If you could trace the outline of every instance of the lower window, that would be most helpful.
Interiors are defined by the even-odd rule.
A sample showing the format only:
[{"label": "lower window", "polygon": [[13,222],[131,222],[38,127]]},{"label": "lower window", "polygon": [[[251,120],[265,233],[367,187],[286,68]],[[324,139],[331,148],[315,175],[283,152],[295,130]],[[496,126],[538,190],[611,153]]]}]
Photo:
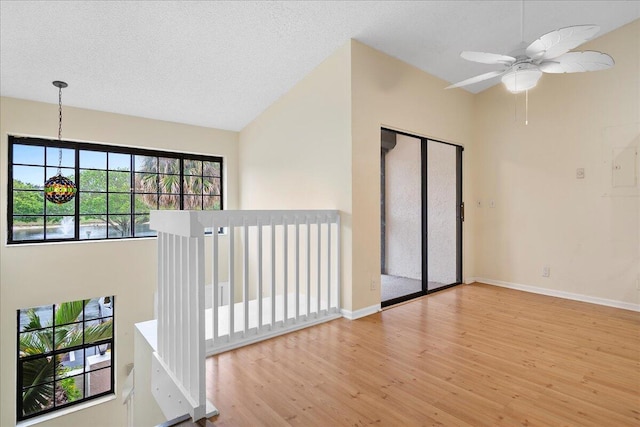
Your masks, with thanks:
[{"label": "lower window", "polygon": [[71,406],[95,398],[114,393],[114,372],[112,363],[114,347],[113,329],[114,309],[114,296],[106,296],[95,298],[61,303],[18,310],[17,417],[18,421],[23,420]]}]

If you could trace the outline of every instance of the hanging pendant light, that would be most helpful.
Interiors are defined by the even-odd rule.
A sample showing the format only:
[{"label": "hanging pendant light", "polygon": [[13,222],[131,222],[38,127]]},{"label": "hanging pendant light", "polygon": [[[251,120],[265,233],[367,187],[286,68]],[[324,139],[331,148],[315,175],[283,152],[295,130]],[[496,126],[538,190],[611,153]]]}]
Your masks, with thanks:
[{"label": "hanging pendant light", "polygon": [[[49,179],[45,182],[45,195],[46,199],[55,204],[63,204],[72,200],[76,194],[77,190],[75,183],[69,178],[62,176],[61,170],[62,156],[62,148],[59,148],[58,165],[57,174]],[[62,127],[62,89],[68,86],[66,82],[60,81],[55,81],[51,83],[59,89],[59,116],[58,139],[59,143],[61,141]]]}]

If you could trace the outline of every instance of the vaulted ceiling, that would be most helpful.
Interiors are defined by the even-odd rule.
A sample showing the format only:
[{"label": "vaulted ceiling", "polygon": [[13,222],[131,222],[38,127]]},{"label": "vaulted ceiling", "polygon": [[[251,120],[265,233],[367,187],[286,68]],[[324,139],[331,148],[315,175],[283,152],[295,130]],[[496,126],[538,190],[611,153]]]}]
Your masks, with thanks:
[{"label": "vaulted ceiling", "polygon": [[[508,54],[523,41],[530,42],[547,32],[563,27],[582,24],[598,24],[602,35],[640,17],[640,1],[257,1],[2,1],[0,5],[0,95],[52,103],[57,103],[57,89],[50,84],[55,79],[70,83],[63,96],[65,105],[231,130],[240,130],[336,50],[352,38],[413,65],[448,82],[454,82],[491,70],[490,66],[466,62],[458,56],[463,49]],[[498,78],[466,88],[476,93],[498,83]]]}]

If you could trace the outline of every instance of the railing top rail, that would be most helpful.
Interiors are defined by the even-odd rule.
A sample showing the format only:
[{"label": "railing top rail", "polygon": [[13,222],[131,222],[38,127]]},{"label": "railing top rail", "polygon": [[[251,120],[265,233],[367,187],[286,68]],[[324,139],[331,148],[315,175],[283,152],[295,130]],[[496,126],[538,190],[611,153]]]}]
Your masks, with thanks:
[{"label": "railing top rail", "polygon": [[163,232],[185,236],[194,237],[204,235],[204,227],[222,227],[248,225],[267,224],[281,225],[285,223],[292,224],[296,222],[303,223],[311,223],[326,222],[335,223],[339,221],[339,210],[234,210],[212,211],[176,211],[166,210],[164,211],[152,211],[150,224],[152,229]]}]

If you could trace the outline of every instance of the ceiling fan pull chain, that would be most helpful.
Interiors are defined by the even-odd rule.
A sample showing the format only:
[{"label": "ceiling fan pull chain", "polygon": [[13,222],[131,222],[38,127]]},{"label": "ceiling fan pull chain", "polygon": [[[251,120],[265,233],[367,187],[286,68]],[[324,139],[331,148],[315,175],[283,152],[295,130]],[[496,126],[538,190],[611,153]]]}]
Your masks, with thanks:
[{"label": "ceiling fan pull chain", "polygon": [[528,125],[528,90],[526,90],[525,93],[525,125]]},{"label": "ceiling fan pull chain", "polygon": [[[517,122],[517,97],[518,95],[516,91],[514,94],[514,123]],[[514,79],[517,85],[517,69],[515,72]]]}]

